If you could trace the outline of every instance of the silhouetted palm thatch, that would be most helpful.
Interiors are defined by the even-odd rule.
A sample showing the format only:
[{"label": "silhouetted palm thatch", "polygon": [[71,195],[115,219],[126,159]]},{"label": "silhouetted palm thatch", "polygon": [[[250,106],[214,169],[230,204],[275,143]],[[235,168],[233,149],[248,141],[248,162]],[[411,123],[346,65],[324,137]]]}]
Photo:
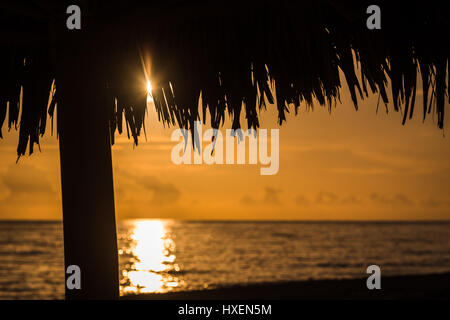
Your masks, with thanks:
[{"label": "silhouetted palm thatch", "polygon": [[[405,120],[413,116],[418,74],[422,77],[423,103],[423,117],[432,112],[436,112],[438,128],[443,128],[445,99],[448,94],[448,79],[450,75],[448,33],[449,29],[448,12],[443,1],[429,2],[410,1],[405,3],[377,1],[382,10],[382,30],[367,30],[366,25],[368,3],[364,1],[307,0],[303,1],[167,1],[158,3],[135,1],[94,1],[83,7],[82,31],[98,38],[104,60],[91,76],[98,79],[99,93],[109,99],[108,112],[112,134],[126,130],[136,143],[143,127],[146,108],[145,73],[151,78],[153,86],[152,94],[160,121],[192,130],[194,121],[199,119],[198,99],[201,95],[203,123],[209,114],[211,126],[217,128],[223,124],[227,112],[233,120],[232,129],[240,128],[240,115],[244,111],[248,128],[259,128],[258,113],[267,103],[276,103],[280,125],[284,121],[290,106],[311,105],[315,99],[322,105],[330,106],[338,99],[342,84],[340,70],[344,74],[354,105],[358,108],[358,100],[372,93],[378,94],[384,103],[392,102],[396,111],[402,110]],[[8,105],[8,128],[20,126],[18,155],[24,155],[28,144],[30,154],[34,145],[45,132],[47,113],[53,116],[58,99],[58,61],[54,50],[65,41],[59,32],[60,25],[65,26],[65,4],[58,1],[11,1],[10,5],[2,5],[0,13],[1,34],[0,39],[0,128],[4,121]],[[23,96],[20,104],[21,86],[23,86]],[[52,88],[50,103],[47,95]],[[392,92],[387,92],[389,80]],[[94,34],[88,30],[100,30]],[[126,127],[122,127],[124,117]]]}]

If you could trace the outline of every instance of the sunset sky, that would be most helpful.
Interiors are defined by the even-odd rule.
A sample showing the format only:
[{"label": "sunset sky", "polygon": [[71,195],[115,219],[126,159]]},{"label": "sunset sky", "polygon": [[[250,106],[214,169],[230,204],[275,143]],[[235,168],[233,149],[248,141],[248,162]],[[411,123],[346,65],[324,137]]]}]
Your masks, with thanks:
[{"label": "sunset sky", "polygon": [[[416,115],[404,126],[400,125],[402,116],[390,107],[387,115],[383,103],[376,114],[377,95],[360,103],[360,111],[355,111],[348,94],[343,89],[340,104],[329,113],[327,109],[316,106],[312,112],[303,106],[297,118],[292,113],[280,129],[280,162],[278,175],[260,176],[260,165],[174,165],[171,160],[171,150],[177,143],[169,140],[174,128],[165,129],[157,120],[154,105],[150,102],[146,128],[148,141],[142,135],[140,145],[136,148],[125,135],[118,137],[113,150],[113,158],[116,198],[116,213],[119,218],[232,219],[367,220],[409,220],[450,219],[450,141],[443,131],[438,129],[431,113],[422,124],[421,92],[417,96]],[[17,131],[8,132],[4,125],[3,131],[5,138],[0,143],[0,219],[62,219],[59,168],[59,156],[56,138],[48,132],[41,142],[42,151],[22,158],[16,163]],[[277,128],[276,109],[273,105],[261,114],[261,128]],[[445,127],[449,127],[450,121],[447,115]],[[231,126],[228,122],[222,132]]]}]

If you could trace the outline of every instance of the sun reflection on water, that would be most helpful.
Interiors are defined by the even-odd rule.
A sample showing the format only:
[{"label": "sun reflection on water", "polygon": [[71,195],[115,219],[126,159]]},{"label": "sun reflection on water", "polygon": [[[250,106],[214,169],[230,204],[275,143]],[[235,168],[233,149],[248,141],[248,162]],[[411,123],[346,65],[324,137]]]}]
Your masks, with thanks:
[{"label": "sun reflection on water", "polygon": [[130,246],[127,250],[120,250],[118,254],[130,256],[130,263],[122,272],[122,283],[121,290],[123,294],[132,293],[144,293],[167,292],[183,284],[177,277],[172,275],[180,270],[179,266],[175,262],[176,258],[175,253],[175,244],[168,231],[171,221],[159,220],[137,220],[132,222],[132,232],[129,237],[131,241]]}]

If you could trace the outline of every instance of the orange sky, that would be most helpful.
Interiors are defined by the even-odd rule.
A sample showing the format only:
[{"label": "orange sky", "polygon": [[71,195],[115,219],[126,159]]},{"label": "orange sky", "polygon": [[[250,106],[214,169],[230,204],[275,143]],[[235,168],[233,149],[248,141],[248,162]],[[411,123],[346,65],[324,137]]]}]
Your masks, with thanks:
[{"label": "orange sky", "polygon": [[[431,115],[423,124],[419,91],[415,117],[404,126],[401,125],[401,114],[393,111],[392,106],[387,116],[383,104],[376,115],[377,95],[360,103],[360,110],[356,112],[347,93],[343,91],[340,104],[329,114],[326,108],[316,107],[313,112],[302,107],[299,116],[288,115],[288,121],[280,129],[280,162],[278,175],[260,176],[260,165],[176,165],[171,162],[171,150],[177,143],[169,140],[174,128],[165,129],[157,122],[154,106],[150,104],[150,116],[147,120],[147,142],[141,136],[141,144],[136,149],[125,136],[119,137],[113,151],[117,214],[119,218],[239,219],[362,220],[403,220],[450,219],[450,161],[450,139],[444,137],[445,132],[438,129]],[[41,144],[42,152],[24,157],[16,165],[17,132],[8,133],[3,129],[6,137],[0,144],[0,219],[62,219],[59,171],[59,156],[56,138],[47,133]],[[276,128],[276,106],[268,106],[268,112],[261,112],[262,128]],[[445,127],[450,126],[450,121],[447,115]]]}]

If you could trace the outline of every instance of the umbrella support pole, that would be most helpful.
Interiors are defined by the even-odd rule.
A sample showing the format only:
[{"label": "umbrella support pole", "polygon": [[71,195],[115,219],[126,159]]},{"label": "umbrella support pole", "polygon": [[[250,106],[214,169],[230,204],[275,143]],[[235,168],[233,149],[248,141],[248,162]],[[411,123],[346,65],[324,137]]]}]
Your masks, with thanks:
[{"label": "umbrella support pole", "polygon": [[[57,74],[58,118],[63,212],[65,268],[66,276],[66,299],[117,299],[119,295],[119,276],[112,163],[110,134],[107,115],[107,100],[102,89],[96,69],[101,58],[93,41],[85,41],[86,37],[73,32],[65,42],[58,57],[61,67]],[[79,266],[81,274],[81,289],[69,288],[67,283],[73,280],[67,270],[72,265]]]}]

